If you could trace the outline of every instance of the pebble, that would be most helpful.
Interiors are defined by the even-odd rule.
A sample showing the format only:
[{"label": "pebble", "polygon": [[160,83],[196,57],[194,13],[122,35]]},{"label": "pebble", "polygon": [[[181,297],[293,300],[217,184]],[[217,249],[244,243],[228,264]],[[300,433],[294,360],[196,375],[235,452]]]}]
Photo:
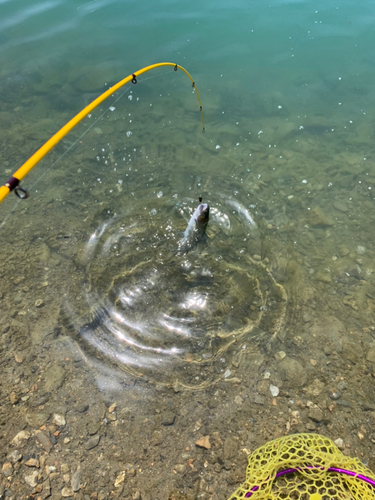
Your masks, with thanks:
[{"label": "pebble", "polygon": [[334,201],[333,204],[334,208],[339,211],[342,212],[346,212],[348,211],[348,207],[343,203],[339,201]]},{"label": "pebble", "polygon": [[279,389],[278,387],[271,384],[270,385],[270,391],[272,396],[275,397],[279,395]]},{"label": "pebble", "polygon": [[27,440],[31,437],[31,433],[23,430],[24,431],[21,431],[13,438],[12,443],[16,447],[24,445]]},{"label": "pebble", "polygon": [[26,466],[31,467],[35,467],[39,468],[39,460],[34,458],[29,458],[25,463]]},{"label": "pebble", "polygon": [[9,400],[12,405],[16,404],[19,400],[19,396],[14,392],[11,392],[9,396]]},{"label": "pebble", "polygon": [[167,411],[163,412],[161,420],[162,425],[167,426],[173,425],[174,422],[176,417],[174,413],[170,411]]},{"label": "pebble", "polygon": [[70,487],[66,486],[61,490],[61,493],[62,497],[69,497],[73,496],[73,491]]},{"label": "pebble", "polygon": [[108,412],[111,413],[113,413],[117,406],[117,405],[118,404],[114,403],[108,408]]},{"label": "pebble", "polygon": [[80,468],[78,467],[77,471],[72,475],[71,480],[71,489],[75,492],[79,491],[80,487]]},{"label": "pebble", "polygon": [[124,483],[125,479],[125,471],[122,471],[116,478],[114,483],[114,487],[116,488],[120,486]]},{"label": "pebble", "polygon": [[344,400],[339,400],[335,403],[339,406],[341,406],[351,408],[351,404],[348,401]]},{"label": "pebble", "polygon": [[197,440],[195,443],[196,446],[207,449],[211,449],[211,446],[209,436],[207,435]]},{"label": "pebble", "polygon": [[175,472],[181,473],[185,472],[186,468],[184,464],[177,464],[174,469],[177,471]]},{"label": "pebble", "polygon": [[334,442],[339,449],[344,449],[345,447],[343,439],[339,438],[334,441]]},{"label": "pebble", "polygon": [[61,427],[66,425],[66,421],[64,416],[59,414],[55,413],[52,418],[52,422],[58,426],[60,426]]},{"label": "pebble", "polygon": [[21,460],[22,458],[22,453],[19,452],[19,450],[14,450],[7,455],[7,459],[12,463],[15,463]]},{"label": "pebble", "polygon": [[322,422],[324,417],[323,411],[319,408],[317,406],[316,408],[312,408],[309,412],[308,416],[314,421],[317,422]]},{"label": "pebble", "polygon": [[37,480],[39,473],[39,471],[33,471],[32,473],[24,477],[25,482],[26,482],[29,486],[34,487],[37,485]]},{"label": "pebble", "polygon": [[37,299],[35,302],[35,307],[40,308],[44,305],[44,303],[42,299]]},{"label": "pebble", "polygon": [[9,462],[7,462],[3,464],[2,469],[2,473],[5,477],[9,477],[11,476],[13,472],[13,468],[11,463]]},{"label": "pebble", "polygon": [[330,399],[334,400],[338,400],[342,395],[340,391],[334,391],[336,392],[332,392],[329,397],[330,397]]},{"label": "pebble", "polygon": [[23,362],[24,358],[21,354],[15,354],[15,356],[14,357],[16,362],[20,364],[21,363]]},{"label": "pebble", "polygon": [[275,357],[276,361],[280,361],[284,359],[286,357],[286,353],[284,351],[280,351],[278,352],[273,356]]},{"label": "pebble", "polygon": [[231,374],[231,372],[228,368],[224,374],[224,378],[228,378]]},{"label": "pebble", "polygon": [[133,493],[132,498],[132,500],[141,500],[141,494],[139,490],[137,490]]},{"label": "pebble", "polygon": [[366,360],[370,362],[375,362],[375,348],[370,348],[372,349],[369,349],[366,356]]},{"label": "pebble", "polygon": [[88,440],[85,444],[86,451],[94,448],[99,444],[100,438],[102,436],[98,435],[96,436],[94,436]]},{"label": "pebble", "polygon": [[62,463],[60,469],[62,474],[67,474],[70,470],[69,465],[65,463]]},{"label": "pebble", "polygon": [[242,397],[239,395],[238,395],[234,398],[234,402],[239,405],[242,405],[243,401]]},{"label": "pebble", "polygon": [[79,403],[75,408],[77,412],[82,413],[86,412],[88,410],[89,406],[87,403]]},{"label": "pebble", "polygon": [[48,438],[42,431],[38,430],[36,430],[35,433],[35,435],[38,440],[44,449],[48,453],[49,453],[53,446],[51,442]]}]

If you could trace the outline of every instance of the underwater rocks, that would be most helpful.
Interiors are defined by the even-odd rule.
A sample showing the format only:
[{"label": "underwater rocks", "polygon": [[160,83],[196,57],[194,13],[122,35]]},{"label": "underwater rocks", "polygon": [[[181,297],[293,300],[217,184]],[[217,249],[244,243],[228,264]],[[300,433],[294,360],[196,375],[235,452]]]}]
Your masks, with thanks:
[{"label": "underwater rocks", "polygon": [[308,211],[307,219],[308,223],[313,227],[328,227],[333,226],[333,220],[326,216],[322,209],[318,207],[315,207]]}]

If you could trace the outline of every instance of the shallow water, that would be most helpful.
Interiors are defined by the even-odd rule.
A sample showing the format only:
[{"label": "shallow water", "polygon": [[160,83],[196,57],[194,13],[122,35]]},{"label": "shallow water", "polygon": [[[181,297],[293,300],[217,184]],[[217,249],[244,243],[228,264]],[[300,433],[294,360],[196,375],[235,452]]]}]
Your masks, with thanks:
[{"label": "shallow water", "polygon": [[[198,101],[187,76],[169,67],[152,70],[120,90],[85,118],[22,182],[31,198],[18,202],[12,193],[0,206],[1,227],[0,349],[3,374],[1,385],[1,462],[13,462],[8,453],[17,448],[23,455],[3,481],[0,492],[11,498],[50,491],[52,498],[227,498],[245,478],[246,454],[271,439],[292,432],[319,432],[334,440],[343,438],[344,451],[374,468],[375,398],[373,392],[375,301],[373,222],[374,218],[375,160],[373,152],[373,4],[369,2],[238,2],[227,4],[208,2],[76,2],[60,0],[27,5],[18,1],[0,1],[0,146],[3,182],[67,121],[112,84],[150,63],[162,61],[178,62],[191,73],[201,96],[206,130],[203,135]],[[206,240],[184,256],[177,253],[180,239],[200,196],[211,206]],[[38,458],[39,478],[29,482],[30,469],[25,463],[29,457]],[[40,427],[53,448],[34,439],[34,431]],[[16,444],[10,442],[22,429],[31,434]],[[210,436],[209,449],[195,444],[203,436]]]}]

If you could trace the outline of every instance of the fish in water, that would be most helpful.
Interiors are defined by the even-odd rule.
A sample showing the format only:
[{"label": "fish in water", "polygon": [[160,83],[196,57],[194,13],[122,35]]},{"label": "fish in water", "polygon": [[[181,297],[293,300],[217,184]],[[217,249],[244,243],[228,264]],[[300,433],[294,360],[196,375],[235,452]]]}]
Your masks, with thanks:
[{"label": "fish in water", "polygon": [[203,241],[206,236],[206,229],[208,224],[209,218],[209,205],[206,203],[202,203],[202,199],[200,196],[198,206],[191,217],[187,226],[184,232],[184,235],[179,245],[178,249],[177,254],[182,255],[187,253],[195,247],[199,243]]}]

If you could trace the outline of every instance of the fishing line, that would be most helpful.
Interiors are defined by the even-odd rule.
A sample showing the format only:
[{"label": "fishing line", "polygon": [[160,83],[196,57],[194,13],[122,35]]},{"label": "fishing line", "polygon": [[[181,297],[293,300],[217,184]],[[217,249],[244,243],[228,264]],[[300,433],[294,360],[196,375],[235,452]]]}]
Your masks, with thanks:
[{"label": "fishing line", "polygon": [[9,193],[14,190],[16,195],[20,198],[23,199],[28,197],[28,192],[19,185],[22,180],[35,166],[46,155],[79,123],[105,100],[122,87],[131,81],[133,84],[137,84],[137,78],[141,75],[151,70],[166,66],[173,67],[174,71],[180,70],[187,75],[191,82],[198,100],[202,124],[202,131],[205,131],[202,106],[198,90],[193,79],[186,69],[177,64],[169,62],[163,62],[147,66],[129,75],[111,87],[95,99],[70,120],[59,130],[26,161],[0,189],[0,202],[4,200]]},{"label": "fishing line", "polygon": [[[106,113],[110,111],[110,107],[117,103],[124,95],[130,91],[131,87],[127,87],[116,99],[111,105],[106,108],[100,116],[94,119],[94,120],[84,132],[70,145],[66,151],[64,151],[56,161],[52,163],[48,169],[40,175],[36,181],[30,186],[30,190],[34,188],[35,185],[43,179],[45,175],[59,163],[65,156],[69,152],[74,148],[77,144],[103,117]],[[0,230],[4,226],[9,218],[13,213],[18,206],[23,200],[22,199],[18,199],[11,210],[0,224]],[[159,78],[165,78],[169,74],[173,72],[173,70],[150,76],[142,79],[141,84],[152,79]]]}]

